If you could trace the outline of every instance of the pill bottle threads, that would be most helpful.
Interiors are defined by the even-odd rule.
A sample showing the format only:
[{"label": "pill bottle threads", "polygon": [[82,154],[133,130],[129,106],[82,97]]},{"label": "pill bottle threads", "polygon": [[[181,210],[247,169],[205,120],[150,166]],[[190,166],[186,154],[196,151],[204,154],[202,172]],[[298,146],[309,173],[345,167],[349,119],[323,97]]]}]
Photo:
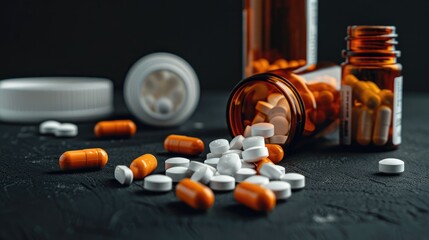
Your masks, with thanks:
[{"label": "pill bottle threads", "polygon": [[401,143],[402,81],[402,65],[396,62],[401,52],[396,49],[396,30],[394,26],[348,26],[347,49],[342,52],[346,60],[342,65],[341,108],[340,141],[343,146],[348,146],[353,149],[384,150],[393,150],[398,148]]},{"label": "pill bottle threads", "polygon": [[305,65],[315,64],[317,60],[317,10],[318,0],[243,0],[243,77],[247,77],[255,74],[278,69],[289,68],[296,68]]},{"label": "pill bottle threads", "polygon": [[330,63],[323,63],[316,65],[307,66],[296,71],[291,71],[287,69],[281,69],[252,76],[244,79],[237,84],[230,95],[227,106],[226,114],[228,127],[232,136],[245,135],[246,129],[256,123],[265,122],[274,124],[274,136],[266,139],[266,143],[273,143],[281,145],[284,149],[288,149],[300,142],[324,135],[337,126],[340,103],[339,95],[340,81],[340,67]]}]

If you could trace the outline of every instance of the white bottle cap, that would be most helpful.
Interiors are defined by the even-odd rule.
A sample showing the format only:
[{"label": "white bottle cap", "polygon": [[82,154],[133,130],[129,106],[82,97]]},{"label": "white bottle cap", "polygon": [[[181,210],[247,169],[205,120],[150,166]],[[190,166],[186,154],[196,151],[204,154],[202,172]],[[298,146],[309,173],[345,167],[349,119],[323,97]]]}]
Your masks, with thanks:
[{"label": "white bottle cap", "polygon": [[113,107],[113,84],[109,79],[82,77],[35,77],[33,78],[27,78],[9,79],[0,81],[0,120],[15,122],[38,122],[48,120],[81,121],[104,117],[112,113]]},{"label": "white bottle cap", "polygon": [[[133,114],[144,123],[157,126],[168,126],[177,125],[188,119],[194,111],[198,103],[199,97],[199,84],[197,76],[191,66],[183,59],[175,55],[167,53],[155,53],[143,57],[132,66],[127,75],[124,87],[124,97],[127,105],[132,114]],[[172,101],[165,101],[169,99]]]}]

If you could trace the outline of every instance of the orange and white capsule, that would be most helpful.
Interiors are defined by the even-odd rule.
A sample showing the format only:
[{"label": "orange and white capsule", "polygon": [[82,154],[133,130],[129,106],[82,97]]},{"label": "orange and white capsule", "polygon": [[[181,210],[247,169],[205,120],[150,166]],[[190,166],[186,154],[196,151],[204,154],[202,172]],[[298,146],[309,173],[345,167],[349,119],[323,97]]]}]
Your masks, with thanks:
[{"label": "orange and white capsule", "polygon": [[108,160],[108,155],[103,149],[99,148],[92,148],[94,149],[89,149],[77,150],[67,151],[62,154],[59,159],[59,165],[62,170],[71,170],[84,169],[103,168],[107,164]]},{"label": "orange and white capsule", "polygon": [[253,209],[257,211],[270,211],[275,207],[276,203],[276,198],[274,193],[270,190],[260,185],[255,184],[247,182],[241,182],[236,188],[234,192],[234,197],[236,201],[247,206],[248,207]]},{"label": "orange and white capsule", "polygon": [[267,147],[269,154],[269,160],[276,164],[283,160],[284,155],[284,151],[282,147],[280,145],[276,144],[265,144],[266,148]]},{"label": "orange and white capsule", "polygon": [[215,198],[212,190],[206,186],[198,182],[192,180],[187,177],[179,182],[176,188],[176,195],[179,199],[195,209],[209,209],[214,204]]},{"label": "orange and white capsule", "polygon": [[198,138],[179,135],[170,135],[165,139],[164,144],[164,146],[165,150],[172,153],[176,153],[190,155],[196,155],[201,154],[204,150],[204,144],[202,140]]},{"label": "orange and white capsule", "polygon": [[96,137],[121,136],[126,136],[130,137],[134,135],[136,132],[136,126],[134,122],[130,120],[113,120],[111,121],[101,121],[96,124],[94,128],[94,133]]},{"label": "orange and white capsule", "polygon": [[142,179],[152,173],[157,167],[158,162],[155,156],[151,154],[145,154],[141,156],[132,161],[130,168],[133,173],[133,178],[137,180],[138,179]]},{"label": "orange and white capsule", "polygon": [[256,168],[258,175],[260,171],[260,170],[264,164],[275,164],[268,158],[263,158],[263,159],[257,162],[256,164]]}]

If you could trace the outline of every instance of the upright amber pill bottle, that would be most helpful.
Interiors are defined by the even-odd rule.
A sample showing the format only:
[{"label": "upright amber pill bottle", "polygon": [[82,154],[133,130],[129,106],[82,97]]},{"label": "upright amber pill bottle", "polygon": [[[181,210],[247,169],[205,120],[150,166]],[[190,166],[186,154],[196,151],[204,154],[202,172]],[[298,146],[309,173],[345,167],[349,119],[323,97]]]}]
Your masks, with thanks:
[{"label": "upright amber pill bottle", "polygon": [[347,49],[342,52],[346,62],[342,63],[341,114],[341,120],[340,137],[342,145],[357,149],[380,150],[386,150],[397,149],[401,142],[402,85],[403,81],[401,72],[402,66],[396,61],[401,52],[396,50],[396,30],[394,26],[348,26]]},{"label": "upright amber pill bottle", "polygon": [[265,143],[280,144],[285,150],[299,142],[303,139],[307,139],[323,135],[335,127],[339,116],[340,98],[340,67],[330,63],[311,65],[297,70],[281,69],[255,75],[244,79],[237,84],[230,95],[227,107],[227,123],[232,136],[242,135],[246,136],[253,124],[264,122],[274,124],[274,136],[267,138]]},{"label": "upright amber pill bottle", "polygon": [[297,67],[316,63],[317,55],[317,0],[243,0],[243,75],[246,77],[259,73],[289,67]]}]

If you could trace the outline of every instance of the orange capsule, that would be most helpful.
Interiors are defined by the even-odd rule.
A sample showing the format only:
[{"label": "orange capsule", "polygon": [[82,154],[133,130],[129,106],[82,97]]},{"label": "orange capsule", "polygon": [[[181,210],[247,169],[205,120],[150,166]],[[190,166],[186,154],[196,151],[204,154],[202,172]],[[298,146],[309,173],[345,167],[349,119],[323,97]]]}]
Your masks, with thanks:
[{"label": "orange capsule", "polygon": [[283,148],[280,145],[276,144],[265,144],[266,148],[267,147],[269,154],[269,160],[276,164],[283,160],[284,154]]},{"label": "orange capsule", "polygon": [[288,67],[288,63],[287,60],[283,59],[279,59],[275,61],[274,64],[278,66],[282,69],[286,68]]},{"label": "orange capsule", "polygon": [[241,182],[236,188],[234,192],[234,197],[236,201],[247,206],[248,207],[253,209],[257,211],[270,211],[275,207],[276,203],[276,199],[274,193],[270,190],[260,185],[255,184],[247,182]]},{"label": "orange capsule", "polygon": [[323,106],[330,105],[333,101],[334,103],[334,94],[331,92],[327,90],[320,91],[316,99],[316,102],[318,106]]},{"label": "orange capsule", "polygon": [[204,185],[198,182],[192,180],[187,177],[179,182],[176,188],[176,195],[179,199],[195,209],[207,209],[213,206],[215,198],[212,190]]},{"label": "orange capsule", "polygon": [[136,179],[142,179],[152,173],[157,167],[157,160],[155,156],[151,154],[145,154],[141,156],[132,161],[130,168],[133,174],[133,178]]},{"label": "orange capsule", "polygon": [[181,135],[170,135],[165,139],[164,144],[164,146],[165,150],[172,153],[176,153],[190,155],[196,155],[201,154],[204,150],[204,144],[202,140],[198,138],[185,136]]},{"label": "orange capsule", "polygon": [[259,171],[262,167],[262,165],[267,164],[265,163],[274,164],[269,158],[263,158],[263,159],[257,162],[256,164],[256,168],[258,175],[259,173]]},{"label": "orange capsule", "polygon": [[87,149],[68,151],[65,152],[60,156],[59,161],[60,168],[63,170],[92,169],[93,168],[103,168],[107,164],[108,160],[108,155],[103,149],[99,148],[95,148],[91,149]]},{"label": "orange capsule", "polygon": [[96,124],[94,128],[94,133],[96,137],[118,136],[133,136],[136,132],[136,126],[134,122],[130,120],[114,120],[110,121],[101,121]]}]

